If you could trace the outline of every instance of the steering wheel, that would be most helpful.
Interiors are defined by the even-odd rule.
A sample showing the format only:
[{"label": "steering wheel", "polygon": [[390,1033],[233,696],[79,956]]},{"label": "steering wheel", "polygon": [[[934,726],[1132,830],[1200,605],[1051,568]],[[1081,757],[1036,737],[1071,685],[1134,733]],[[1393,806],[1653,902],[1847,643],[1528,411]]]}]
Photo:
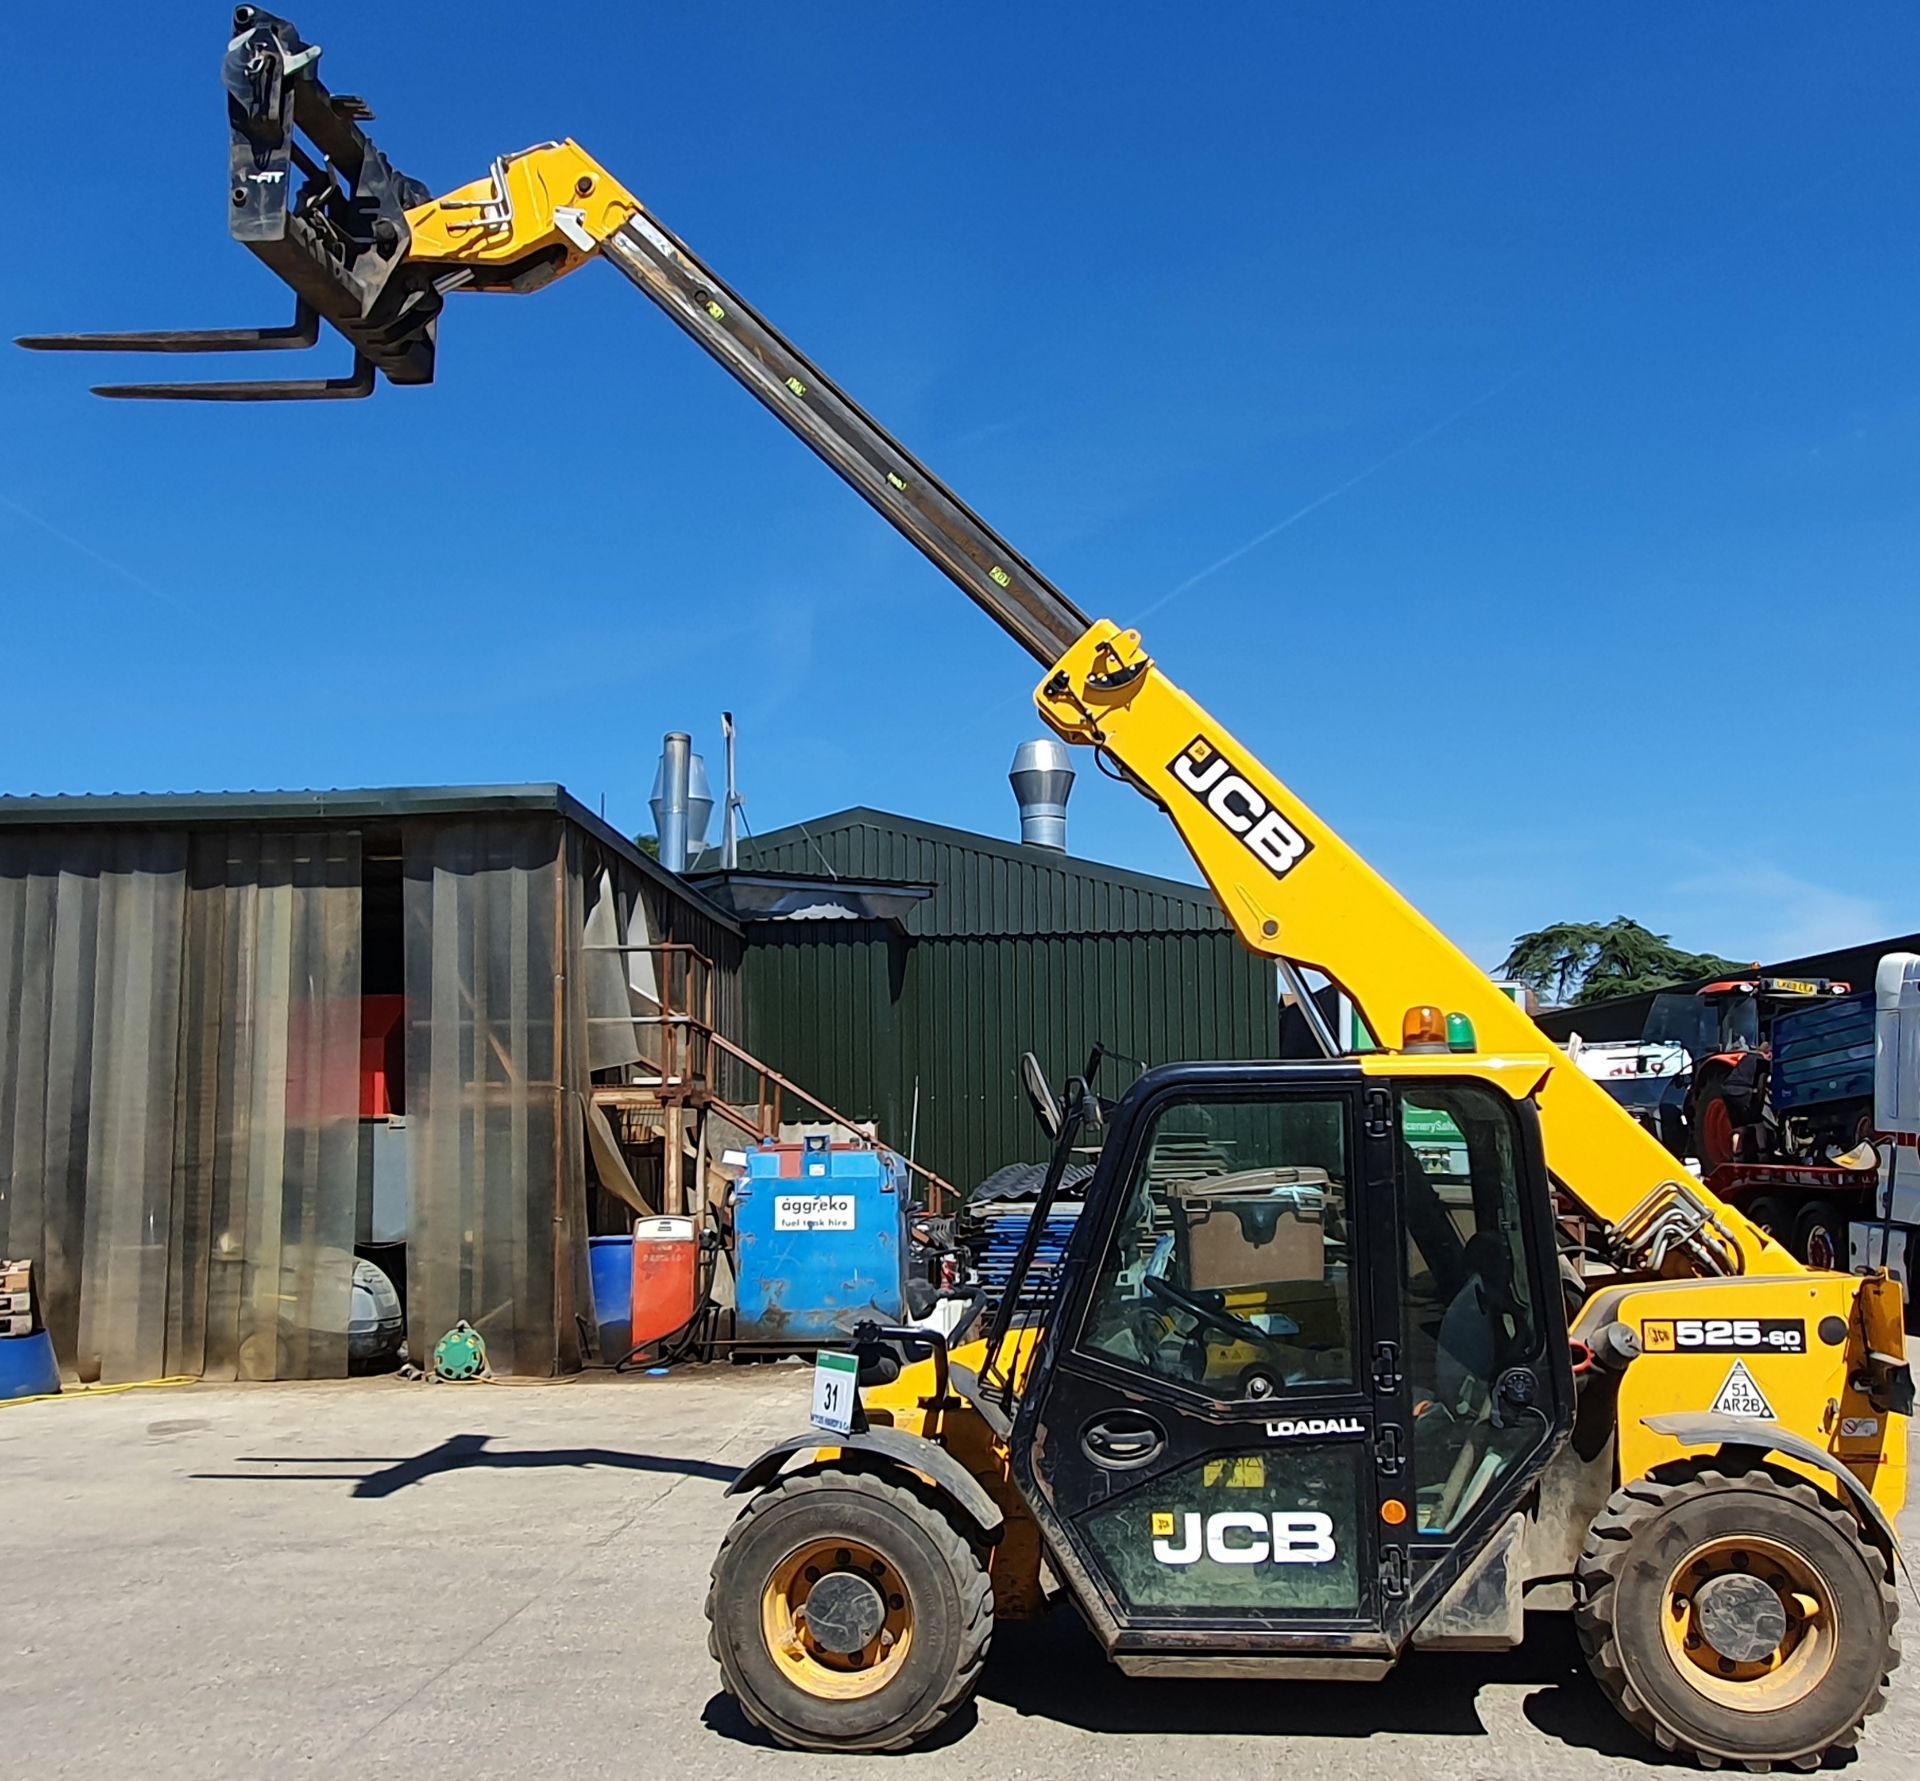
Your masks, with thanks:
[{"label": "steering wheel", "polygon": [[1164,1303],[1195,1319],[1199,1323],[1235,1341],[1250,1339],[1257,1341],[1265,1340],[1264,1332],[1226,1313],[1197,1296],[1173,1284],[1161,1276],[1149,1274],[1142,1277],[1142,1285],[1147,1297]]}]

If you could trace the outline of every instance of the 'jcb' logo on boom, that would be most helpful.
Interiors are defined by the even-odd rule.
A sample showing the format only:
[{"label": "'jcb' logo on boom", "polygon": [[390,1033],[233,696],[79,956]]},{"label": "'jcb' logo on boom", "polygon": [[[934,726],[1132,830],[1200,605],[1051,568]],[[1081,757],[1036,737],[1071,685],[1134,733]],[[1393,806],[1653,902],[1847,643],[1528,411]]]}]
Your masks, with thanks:
[{"label": "'jcb' logo on boom", "polygon": [[1170,771],[1277,878],[1284,876],[1310,852],[1312,846],[1271,805],[1269,800],[1221,752],[1203,738],[1197,738],[1170,763]]},{"label": "'jcb' logo on boom", "polygon": [[1211,1514],[1155,1512],[1152,1519],[1152,1554],[1162,1565],[1185,1566],[1198,1562],[1203,1555],[1216,1563],[1233,1565],[1274,1564],[1323,1564],[1337,1557],[1331,1516],[1318,1512],[1264,1512],[1232,1509]]}]

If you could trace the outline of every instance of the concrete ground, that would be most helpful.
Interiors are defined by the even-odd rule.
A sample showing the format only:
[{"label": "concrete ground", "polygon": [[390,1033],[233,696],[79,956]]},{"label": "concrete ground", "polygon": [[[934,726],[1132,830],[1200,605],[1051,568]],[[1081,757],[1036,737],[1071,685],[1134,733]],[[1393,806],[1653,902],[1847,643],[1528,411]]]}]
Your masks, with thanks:
[{"label": "concrete ground", "polygon": [[[177,1777],[392,1774],[416,1781],[525,1777],[805,1778],[887,1774],[961,1778],[1231,1776],[1595,1777],[1665,1767],[1617,1721],[1586,1678],[1568,1635],[1550,1625],[1521,1654],[1414,1657],[1378,1686],[1128,1682],[1106,1666],[1069,1610],[1038,1626],[1001,1628],[977,1706],[935,1749],[893,1759],[809,1758],[766,1745],[719,1693],[701,1615],[707,1567],[730,1512],[722,1482],[762,1445],[804,1423],[805,1380],[796,1368],[716,1369],[667,1378],[465,1387],[373,1383],[168,1389],[0,1409],[0,1775]],[[1861,1781],[1914,1775],[1920,1755],[1920,1666],[1914,1667],[1849,1769]]]}]

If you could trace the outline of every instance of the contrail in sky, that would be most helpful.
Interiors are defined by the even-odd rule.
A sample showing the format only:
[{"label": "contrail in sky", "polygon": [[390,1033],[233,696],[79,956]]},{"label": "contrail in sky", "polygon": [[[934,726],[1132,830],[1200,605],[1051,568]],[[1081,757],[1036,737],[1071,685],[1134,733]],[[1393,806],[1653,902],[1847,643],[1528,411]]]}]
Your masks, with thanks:
[{"label": "contrail in sky", "polygon": [[1443,432],[1527,375],[1528,367],[1512,373],[1372,463],[1170,589],[1136,616],[1143,621],[1195,586],[1244,557]]},{"label": "contrail in sky", "polygon": [[152,597],[184,613],[190,613],[190,609],[131,569],[107,556],[6,495],[0,493],[0,506],[32,524],[98,565],[120,576]]}]

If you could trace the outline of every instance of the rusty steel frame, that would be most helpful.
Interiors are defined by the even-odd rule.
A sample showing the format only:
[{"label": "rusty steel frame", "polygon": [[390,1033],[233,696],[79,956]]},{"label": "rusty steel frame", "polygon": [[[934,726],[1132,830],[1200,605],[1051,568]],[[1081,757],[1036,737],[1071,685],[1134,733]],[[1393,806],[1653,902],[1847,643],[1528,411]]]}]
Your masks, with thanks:
[{"label": "rusty steel frame", "polygon": [[[653,1027],[661,1034],[657,1081],[592,1086],[594,1103],[630,1114],[657,1111],[662,1115],[658,1130],[664,1147],[663,1210],[685,1212],[683,1159],[685,1115],[712,1109],[760,1140],[776,1136],[785,1099],[790,1097],[832,1122],[858,1131],[859,1125],[718,1031],[714,1024],[714,970],[713,961],[688,941],[624,944],[616,950],[663,956],[665,968],[658,973],[658,1014],[588,1018]],[[711,1079],[715,1052],[751,1073],[755,1100],[749,1109]],[[908,1170],[927,1186],[929,1211],[940,1215],[963,1198],[941,1175],[905,1157]]]}]

